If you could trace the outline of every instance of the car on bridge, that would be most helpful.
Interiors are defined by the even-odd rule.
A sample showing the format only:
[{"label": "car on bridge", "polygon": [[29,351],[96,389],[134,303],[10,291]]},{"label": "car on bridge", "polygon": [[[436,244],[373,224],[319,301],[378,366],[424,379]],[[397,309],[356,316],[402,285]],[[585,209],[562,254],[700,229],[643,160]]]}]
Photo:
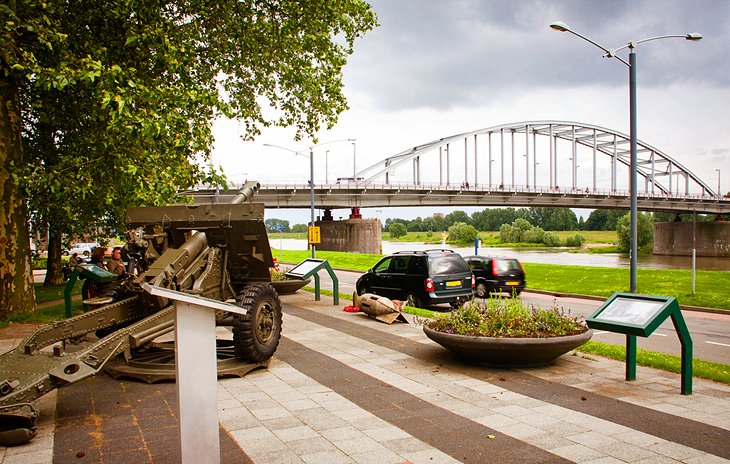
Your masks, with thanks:
[{"label": "car on bridge", "polygon": [[507,293],[511,295],[519,295],[525,287],[526,282],[524,269],[521,263],[515,258],[487,257],[477,256],[469,256],[465,258],[476,279],[475,288],[475,296],[482,298],[486,298],[492,293]]},{"label": "car on bridge", "polygon": [[443,303],[447,303],[455,307],[472,298],[475,281],[474,276],[466,262],[459,254],[449,250],[434,250],[397,252],[380,260],[374,267],[360,277],[356,283],[357,294],[372,293],[390,298],[408,301],[409,305],[420,307]]}]

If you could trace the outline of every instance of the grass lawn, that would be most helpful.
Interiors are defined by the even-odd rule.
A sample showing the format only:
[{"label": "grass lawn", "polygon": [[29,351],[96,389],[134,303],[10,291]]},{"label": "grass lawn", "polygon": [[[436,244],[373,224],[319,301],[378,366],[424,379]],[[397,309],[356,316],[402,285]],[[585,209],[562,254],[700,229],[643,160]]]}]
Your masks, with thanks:
[{"label": "grass lawn", "polygon": [[[637,269],[637,292],[642,293],[676,297],[681,304],[710,307],[730,310],[730,272],[718,271],[696,271],[696,295],[691,295],[691,270],[659,270]],[[607,297],[618,291],[628,291],[629,269],[528,263],[524,263],[528,288],[549,291]],[[333,268],[361,271],[368,271],[383,255],[347,253],[343,252],[317,251],[318,258],[327,259]],[[312,256],[308,250],[298,251],[283,250],[283,262],[298,263]],[[275,257],[279,257],[279,250],[272,250]]]}]

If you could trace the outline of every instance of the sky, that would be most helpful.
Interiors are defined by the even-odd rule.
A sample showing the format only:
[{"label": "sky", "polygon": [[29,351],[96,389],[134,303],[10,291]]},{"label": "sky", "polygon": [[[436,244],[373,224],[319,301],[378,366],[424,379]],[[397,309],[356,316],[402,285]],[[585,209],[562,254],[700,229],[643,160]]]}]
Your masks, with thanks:
[{"label": "sky", "polygon": [[[637,46],[637,92],[638,138],[662,150],[695,173],[714,190],[720,168],[721,192],[730,191],[730,2],[708,0],[606,1],[574,0],[370,0],[381,25],[358,40],[344,72],[344,90],[350,109],[341,114],[335,128],[317,133],[321,146],[315,148],[315,183],[353,175],[353,157],[359,170],[414,146],[451,135],[502,124],[534,120],[564,120],[592,124],[628,133],[628,68],[616,60],[601,57],[604,52],[573,35],[552,30],[548,26],[556,20],[612,50],[631,41],[666,34],[702,33],[703,39],[697,42],[673,39],[648,42]],[[253,142],[242,142],[238,122],[220,120],[214,124],[215,143],[212,162],[222,167],[231,180],[255,179],[265,183],[306,183],[309,176],[309,159],[264,144],[278,145],[296,151],[308,148],[312,141],[294,141],[293,130],[278,128],[267,129]],[[454,209],[391,208],[363,211],[363,217],[412,219]],[[267,210],[266,217],[285,219],[294,224],[308,222],[309,210]],[[410,168],[395,173],[393,179],[410,180]],[[335,210],[334,218],[349,216],[349,210]],[[356,138],[355,146],[350,142],[328,142]],[[586,217],[590,210],[576,210],[577,214]],[[470,213],[482,208],[461,208]]]}]

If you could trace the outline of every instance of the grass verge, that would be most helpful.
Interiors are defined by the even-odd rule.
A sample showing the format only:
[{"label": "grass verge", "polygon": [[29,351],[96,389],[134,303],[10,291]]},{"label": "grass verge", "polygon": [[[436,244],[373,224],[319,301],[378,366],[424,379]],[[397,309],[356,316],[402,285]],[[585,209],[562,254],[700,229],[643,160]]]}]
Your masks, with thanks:
[{"label": "grass verge", "polygon": [[[669,270],[637,269],[637,293],[642,293],[675,297],[682,305],[691,305],[730,310],[730,272],[722,271],[696,271],[696,291],[694,296],[691,292],[691,270]],[[628,292],[629,269],[530,263],[523,263],[525,269],[528,288],[559,293],[568,293],[606,297],[616,292]],[[363,254],[327,251],[317,251],[317,257],[328,260],[333,268],[365,272],[384,256],[376,254]],[[311,252],[306,250],[298,251],[284,250],[282,254],[284,262],[297,263],[311,257]],[[279,256],[279,250],[274,250],[274,256]]]},{"label": "grass verge", "polygon": [[[637,364],[643,366],[681,374],[681,358],[678,356],[650,351],[639,348],[637,351]],[[695,358],[693,361],[693,376],[730,385],[730,365],[716,363]],[[625,361],[625,347],[621,346],[591,341],[575,349],[579,352],[598,355],[608,358],[621,361]]]}]

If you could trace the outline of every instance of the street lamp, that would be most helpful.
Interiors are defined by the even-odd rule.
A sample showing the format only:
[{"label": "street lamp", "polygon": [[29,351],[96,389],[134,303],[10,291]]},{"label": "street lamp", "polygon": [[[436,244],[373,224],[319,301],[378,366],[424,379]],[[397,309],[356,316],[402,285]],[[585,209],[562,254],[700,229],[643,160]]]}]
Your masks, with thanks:
[{"label": "street lamp", "polygon": [[[702,35],[698,33],[692,33],[681,35],[665,35],[652,37],[636,41],[632,41],[617,49],[609,49],[595,42],[587,37],[572,30],[564,22],[555,22],[550,25],[552,29],[562,32],[568,32],[588,42],[604,51],[606,57],[615,58],[629,67],[630,143],[630,265],[630,293],[636,293],[637,251],[637,131],[636,108],[636,57],[635,48],[639,43],[668,38],[682,38],[692,41],[702,40]],[[616,54],[625,48],[629,48],[629,61],[627,62]]]},{"label": "street lamp", "polygon": [[[353,141],[356,139],[339,139],[337,140],[325,142],[315,145],[309,146],[310,174],[309,178],[310,198],[310,226],[314,227],[315,223],[314,191],[314,169],[313,148],[333,143],[345,141]],[[294,155],[307,156],[300,151],[293,150],[279,145],[265,143],[264,146],[278,148],[296,154]],[[316,258],[316,248],[315,244],[311,244],[311,254],[312,258]]]},{"label": "street lamp", "polygon": [[717,197],[720,198],[722,197],[721,190],[720,173],[720,169],[716,169],[717,173],[718,181],[717,186],[718,184],[717,191]]}]

